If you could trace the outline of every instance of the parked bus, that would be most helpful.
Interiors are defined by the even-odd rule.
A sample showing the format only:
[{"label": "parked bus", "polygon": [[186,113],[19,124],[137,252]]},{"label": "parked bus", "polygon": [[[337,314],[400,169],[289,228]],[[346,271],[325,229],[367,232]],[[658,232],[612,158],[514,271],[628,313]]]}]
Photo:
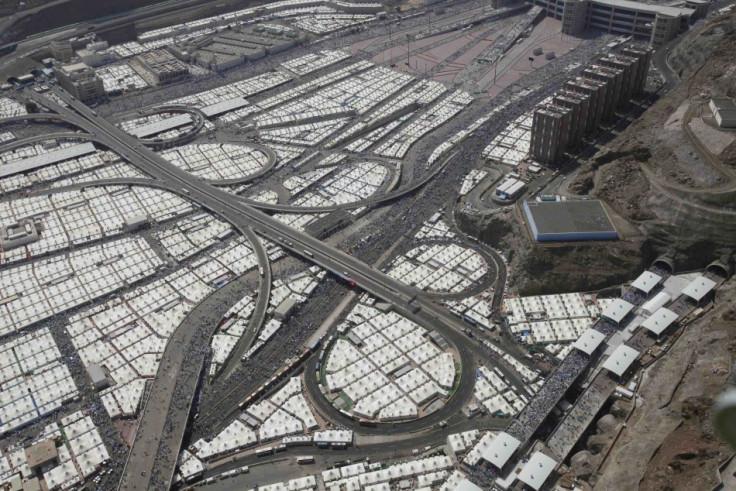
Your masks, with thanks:
[{"label": "parked bus", "polygon": [[267,447],[256,450],[256,456],[259,457],[264,457],[262,456],[270,455],[274,453],[274,451],[273,447]]}]

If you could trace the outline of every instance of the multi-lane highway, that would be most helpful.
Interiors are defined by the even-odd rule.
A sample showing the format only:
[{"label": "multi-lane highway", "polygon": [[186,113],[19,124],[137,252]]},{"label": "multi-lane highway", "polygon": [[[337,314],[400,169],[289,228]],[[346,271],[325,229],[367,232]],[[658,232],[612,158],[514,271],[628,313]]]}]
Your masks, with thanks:
[{"label": "multi-lane highway", "polygon": [[[285,249],[343,277],[349,277],[362,289],[391,304],[397,312],[425,327],[438,329],[457,348],[462,364],[462,377],[456,394],[458,402],[472,393],[475,370],[467,346],[468,340],[460,331],[464,324],[446,310],[425,298],[413,287],[407,286],[341,251],[284,224],[243,202],[240,198],[206,183],[170,163],[106,120],[98,117],[83,104],[55,88],[56,94],[64,100],[69,107],[62,107],[31,91],[25,92],[28,97],[62,115],[64,120],[85,130],[94,136],[97,141],[123,156],[132,164],[182,196],[199,204],[241,229],[254,228],[256,232],[277,242]],[[141,489],[149,487],[155,460],[143,452],[134,452],[126,466],[120,488]],[[163,468],[161,461],[157,463],[157,473],[166,482],[170,482],[176,461],[174,457],[166,460],[169,468]],[[161,440],[164,434],[164,424],[156,435],[150,433],[146,437]],[[184,427],[186,417],[180,423]]]},{"label": "multi-lane highway", "polygon": [[[294,457],[307,454],[315,456],[315,462],[320,469],[329,468],[339,462],[344,462],[349,459],[354,463],[368,458],[372,462],[411,456],[414,449],[422,450],[429,446],[432,453],[446,444],[448,435],[475,429],[480,431],[499,430],[505,427],[508,420],[490,420],[486,417],[470,419],[464,418],[443,428],[435,428],[430,432],[419,432],[409,435],[400,441],[395,441],[389,437],[384,440],[373,443],[364,443],[356,441],[354,446],[337,452],[331,449],[321,449],[313,447],[293,447],[276,454],[271,458],[257,457],[251,452],[241,456],[236,455],[235,459],[228,458],[212,464],[204,473],[205,478],[219,475],[226,471],[242,467],[244,465],[250,466],[251,475],[243,477],[244,482],[242,487],[251,487],[253,482],[260,482],[259,475],[267,482],[286,479],[280,473],[284,471],[283,464],[289,465],[284,460],[293,461]],[[232,479],[226,483],[234,489],[240,489],[238,479]],[[269,461],[269,465],[259,465]]]}]

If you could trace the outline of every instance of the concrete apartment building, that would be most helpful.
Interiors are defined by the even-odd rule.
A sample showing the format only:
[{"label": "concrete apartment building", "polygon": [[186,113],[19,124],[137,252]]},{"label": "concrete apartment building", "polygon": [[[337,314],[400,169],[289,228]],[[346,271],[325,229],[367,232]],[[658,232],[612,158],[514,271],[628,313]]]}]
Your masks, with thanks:
[{"label": "concrete apartment building", "polygon": [[567,81],[563,90],[538,105],[534,112],[531,134],[530,151],[532,158],[542,163],[554,163],[562,158],[566,149],[576,147],[581,143],[584,133],[594,131],[604,119],[608,120],[613,118],[617,108],[627,105],[632,95],[640,95],[644,90],[652,49],[627,46],[621,49],[619,53],[602,55],[595,63],[583,68],[579,75]]},{"label": "concrete apartment building", "polygon": [[563,90],[553,96],[553,103],[557,106],[567,108],[571,110],[570,118],[568,148],[576,148],[581,144],[583,136],[586,131],[588,109],[590,98],[587,94],[576,93]]},{"label": "concrete apartment building", "polygon": [[56,75],[59,85],[82,102],[86,102],[93,101],[105,95],[103,81],[96,74],[95,70],[83,63],[74,63],[76,64],[65,65],[56,70]]},{"label": "concrete apartment building", "polygon": [[647,76],[652,56],[652,49],[643,49],[632,46],[625,46],[620,51],[620,56],[625,56],[638,61],[636,72],[634,76],[632,95],[635,96],[639,96],[643,94],[645,89]]},{"label": "concrete apartment building", "polygon": [[586,118],[586,127],[587,131],[594,131],[600,124],[602,120],[603,112],[607,98],[607,86],[601,82],[579,76],[567,81],[563,87],[567,90],[574,93],[586,94],[590,97],[589,112]]},{"label": "concrete apartment building", "polygon": [[540,104],[535,111],[533,116],[532,137],[530,150],[535,159],[541,162],[554,162],[561,159],[569,141],[572,113],[571,109],[553,104]]},{"label": "concrete apartment building", "polygon": [[532,0],[534,4],[543,7],[548,15],[562,21],[562,33],[579,36],[588,28],[593,28],[616,34],[635,36],[649,40],[652,46],[657,47],[673,39],[681,32],[687,30],[691,22],[707,14],[708,3],[701,0],[686,0],[676,6],[668,5],[652,5],[629,0]]},{"label": "concrete apartment building", "polygon": [[618,70],[605,69],[598,65],[591,65],[582,70],[582,75],[589,79],[599,81],[606,85],[607,97],[603,100],[602,115],[602,120],[609,120],[613,117],[615,109],[619,106],[620,102],[622,80],[623,72]]},{"label": "concrete apartment building", "polygon": [[619,102],[624,104],[630,100],[633,96],[639,70],[639,59],[619,54],[610,54],[598,58],[597,63],[603,67],[617,69],[622,71],[622,83],[620,98]]}]

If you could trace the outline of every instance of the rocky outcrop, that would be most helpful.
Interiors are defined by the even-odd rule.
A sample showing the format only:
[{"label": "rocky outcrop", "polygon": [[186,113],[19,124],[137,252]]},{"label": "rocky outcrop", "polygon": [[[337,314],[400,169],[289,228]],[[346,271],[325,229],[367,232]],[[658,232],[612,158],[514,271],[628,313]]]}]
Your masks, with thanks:
[{"label": "rocky outcrop", "polygon": [[586,479],[591,476],[595,469],[594,458],[590,451],[585,450],[572,455],[570,463],[570,467],[577,476],[582,479]]},{"label": "rocky outcrop", "polygon": [[511,273],[508,279],[514,290],[524,295],[598,290],[611,285],[624,282],[639,274],[654,258],[648,244],[638,241],[550,244],[533,244],[524,226],[523,219],[515,208],[507,208],[505,212],[485,213],[460,211],[457,215],[457,222],[462,230],[488,244],[508,252]]},{"label": "rocky outcrop", "polygon": [[618,427],[620,423],[617,419],[613,414],[606,414],[597,421],[596,426],[599,432],[603,434],[613,434]]}]

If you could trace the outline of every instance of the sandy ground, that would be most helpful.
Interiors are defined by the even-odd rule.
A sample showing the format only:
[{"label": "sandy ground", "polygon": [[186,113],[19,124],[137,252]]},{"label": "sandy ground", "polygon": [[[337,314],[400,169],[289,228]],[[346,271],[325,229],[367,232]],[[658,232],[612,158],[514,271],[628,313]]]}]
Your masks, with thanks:
[{"label": "sandy ground", "polygon": [[493,97],[517,81],[524,75],[547,65],[552,60],[546,60],[544,56],[536,56],[533,64],[528,60],[535,48],[541,47],[544,53],[553,52],[559,57],[571,51],[581,43],[581,39],[561,34],[561,21],[548,17],[534,27],[530,35],[521,42],[510,49],[498,65],[495,85],[493,84],[494,72],[493,66],[483,75],[480,81],[480,86],[488,86],[487,92],[489,97]]},{"label": "sandy ground", "polygon": [[698,139],[704,144],[709,151],[715,155],[719,155],[730,145],[736,140],[736,132],[728,132],[717,129],[705,122],[702,117],[695,117],[689,122],[689,126]]},{"label": "sandy ground", "polygon": [[665,356],[646,371],[640,390],[642,399],[608,460],[594,490],[640,489],[644,490],[673,489],[691,490],[710,489],[715,484],[715,468],[729,453],[727,447],[713,436],[710,427],[710,410],[713,399],[720,393],[728,374],[736,329],[736,323],[722,319],[723,312],[734,309],[734,297],[736,282],[732,279],[717,294],[716,309],[693,323]]}]

